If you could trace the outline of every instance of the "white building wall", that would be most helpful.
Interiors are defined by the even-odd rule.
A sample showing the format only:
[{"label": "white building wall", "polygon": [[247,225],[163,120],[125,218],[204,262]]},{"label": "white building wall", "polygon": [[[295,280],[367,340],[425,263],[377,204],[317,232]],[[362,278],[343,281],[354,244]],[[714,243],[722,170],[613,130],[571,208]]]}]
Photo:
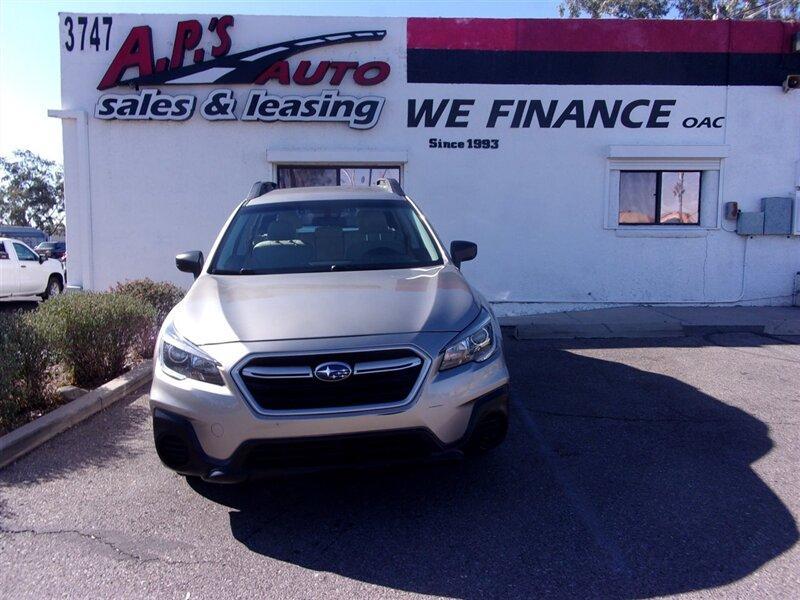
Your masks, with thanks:
[{"label": "white building wall", "polygon": [[[170,15],[115,15],[109,52],[62,52],[62,108],[88,114],[89,192],[73,181],[80,150],[75,119],[64,121],[70,271],[82,274],[71,281],[104,290],[119,280],[146,277],[189,285],[189,277],[174,270],[174,254],[187,249],[209,249],[221,225],[255,180],[274,178],[275,160],[291,155],[292,161],[325,162],[337,155],[345,162],[370,162],[376,156],[405,158],[403,187],[425,211],[444,240],[469,239],[479,243],[479,258],[463,268],[468,277],[505,314],[625,303],[791,303],[794,273],[800,269],[800,238],[742,237],[732,232],[736,223],[722,219],[723,203],[736,200],[743,210],[758,210],[763,196],[795,196],[800,158],[800,92],[784,94],[779,87],[447,85],[406,83],[406,19],[236,17],[232,53],[286,39],[354,29],[387,29],[386,38],[379,42],[340,45],[311,51],[288,61],[333,59],[390,62],[392,71],[387,81],[370,88],[355,86],[349,78],[339,88],[342,94],[383,96],[387,99],[377,126],[368,130],[353,130],[343,123],[304,123],[210,122],[196,114],[186,122],[104,121],[91,116],[100,94],[96,86],[131,26],[150,24],[158,57],[169,55],[177,21],[193,17]],[[714,203],[714,226],[672,229],[608,227],[609,153],[612,146],[720,147],[720,194],[702,201]],[[559,129],[484,127],[493,99],[677,99],[668,129],[576,129],[569,124]],[[468,129],[406,127],[408,98],[475,98]],[[499,138],[499,150],[429,150],[430,139]],[[689,117],[725,116],[725,128],[686,129],[679,123]],[[331,85],[267,87],[279,95],[318,93]],[[211,86],[161,86],[163,93],[190,93],[204,100]],[[249,87],[233,86],[241,110]],[[90,232],[92,253],[87,257],[82,232]]]}]

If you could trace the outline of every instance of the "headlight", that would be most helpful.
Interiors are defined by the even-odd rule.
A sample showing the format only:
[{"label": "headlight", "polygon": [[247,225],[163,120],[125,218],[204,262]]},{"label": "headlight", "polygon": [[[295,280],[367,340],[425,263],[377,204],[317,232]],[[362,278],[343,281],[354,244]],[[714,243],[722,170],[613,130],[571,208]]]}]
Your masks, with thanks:
[{"label": "headlight", "polygon": [[480,362],[487,360],[493,353],[496,347],[495,333],[491,316],[485,308],[474,325],[458,336],[457,340],[444,350],[444,356],[439,369],[444,370],[458,366],[471,361]]},{"label": "headlight", "polygon": [[160,354],[161,365],[165,373],[178,379],[189,378],[217,385],[225,385],[218,368],[219,363],[184,338],[178,333],[173,324],[169,323],[163,332]]}]

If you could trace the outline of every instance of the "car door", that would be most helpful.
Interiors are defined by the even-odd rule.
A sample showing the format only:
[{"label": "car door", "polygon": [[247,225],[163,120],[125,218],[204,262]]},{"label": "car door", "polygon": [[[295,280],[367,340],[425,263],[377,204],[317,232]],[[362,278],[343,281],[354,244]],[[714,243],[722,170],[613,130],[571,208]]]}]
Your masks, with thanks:
[{"label": "car door", "polygon": [[0,297],[7,297],[18,293],[19,289],[19,270],[15,254],[9,243],[0,241]]},{"label": "car door", "polygon": [[43,292],[46,286],[46,277],[44,277],[44,270],[37,254],[27,246],[20,242],[12,242],[13,248],[17,256],[19,268],[19,295],[33,295]]}]

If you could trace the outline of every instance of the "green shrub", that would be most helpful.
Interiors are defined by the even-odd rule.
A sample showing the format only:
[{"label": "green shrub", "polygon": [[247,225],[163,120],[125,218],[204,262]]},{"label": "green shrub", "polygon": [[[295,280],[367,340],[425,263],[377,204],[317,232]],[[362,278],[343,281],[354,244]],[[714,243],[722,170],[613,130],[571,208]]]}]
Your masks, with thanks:
[{"label": "green shrub", "polygon": [[52,370],[54,355],[49,346],[47,340],[33,324],[34,313],[13,312],[15,313],[0,313],[0,431],[12,428],[25,412],[45,407],[54,399],[54,391],[49,387],[53,380]]},{"label": "green shrub", "polygon": [[153,307],[156,313],[156,317],[154,327],[147,331],[134,350],[142,357],[149,357],[153,354],[155,342],[159,329],[164,320],[172,309],[183,297],[185,291],[169,282],[155,282],[148,278],[144,279],[130,280],[119,283],[112,288],[113,292],[130,296]]},{"label": "green shrub", "polygon": [[44,303],[33,313],[33,321],[38,331],[50,341],[72,383],[82,387],[95,387],[123,373],[128,356],[144,335],[154,327],[156,312],[150,305],[141,302],[129,295],[109,292],[97,293],[63,294]]}]

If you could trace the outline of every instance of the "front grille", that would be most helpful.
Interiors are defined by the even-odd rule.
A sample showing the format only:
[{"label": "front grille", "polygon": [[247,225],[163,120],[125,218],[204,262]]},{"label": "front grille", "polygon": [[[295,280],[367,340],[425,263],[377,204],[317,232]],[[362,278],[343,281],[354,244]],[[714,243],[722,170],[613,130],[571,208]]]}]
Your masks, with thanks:
[{"label": "front grille", "polygon": [[425,430],[406,430],[327,437],[277,441],[273,442],[262,441],[249,450],[245,463],[247,469],[262,470],[281,468],[297,468],[343,466],[377,462],[403,461],[420,459],[432,454],[440,449]]},{"label": "front grille", "polygon": [[[378,405],[403,403],[410,396],[422,374],[426,363],[422,356],[410,349],[389,349],[383,350],[341,352],[307,355],[277,356],[257,356],[248,361],[238,369],[238,378],[252,401],[263,411],[308,411],[330,409],[347,409],[370,405]],[[332,381],[323,381],[314,376],[314,371],[320,364],[329,363],[344,363],[354,371],[348,378]]]}]

